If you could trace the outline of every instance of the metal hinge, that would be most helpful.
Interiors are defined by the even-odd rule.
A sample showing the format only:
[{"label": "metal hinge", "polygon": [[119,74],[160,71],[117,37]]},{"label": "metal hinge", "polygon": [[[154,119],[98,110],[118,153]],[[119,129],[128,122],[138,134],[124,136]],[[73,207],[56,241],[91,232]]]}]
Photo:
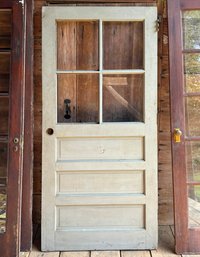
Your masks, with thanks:
[{"label": "metal hinge", "polygon": [[160,26],[160,25],[162,21],[162,16],[160,15],[158,15],[156,22],[156,30],[158,33]]},{"label": "metal hinge", "polygon": [[23,4],[21,5],[24,6],[24,0],[19,0],[19,3]]}]

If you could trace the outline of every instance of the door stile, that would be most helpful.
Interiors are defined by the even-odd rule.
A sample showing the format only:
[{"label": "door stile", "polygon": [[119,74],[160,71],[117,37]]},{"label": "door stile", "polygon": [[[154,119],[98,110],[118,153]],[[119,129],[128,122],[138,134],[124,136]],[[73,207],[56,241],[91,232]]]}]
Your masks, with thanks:
[{"label": "door stile", "polygon": [[102,21],[100,18],[99,23],[99,124],[102,124],[103,120],[103,76],[102,72],[103,68],[103,32]]},{"label": "door stile", "polygon": [[157,211],[147,212],[146,215],[146,229],[149,235],[156,235],[156,242],[158,241],[157,232],[158,221],[157,217],[158,203],[158,199],[154,197],[158,194],[157,175],[157,160],[158,162],[157,154],[158,156],[157,149],[157,78],[156,74],[157,66],[157,60],[155,57],[157,54],[157,33],[155,29],[155,20],[157,16],[157,11],[152,9],[152,15],[149,11],[144,23],[145,31],[145,45],[148,41],[148,46],[149,47],[145,46],[145,74],[144,72],[145,80],[145,90],[144,94],[145,100],[144,112],[145,134],[144,149],[145,153],[144,156],[146,168],[145,171],[145,185],[146,205],[146,209],[152,208]]},{"label": "door stile", "polygon": [[[42,68],[44,75],[42,79],[43,86],[42,91],[43,106],[42,129],[43,133],[42,140],[43,147],[42,160],[43,158],[42,166],[42,170],[48,170],[48,165],[50,165],[53,171],[55,168],[55,156],[56,134],[56,130],[55,123],[57,115],[56,108],[55,108],[57,100],[56,95],[57,90],[55,85],[57,85],[57,76],[56,71],[57,67],[56,60],[56,40],[56,21],[51,19],[43,13],[42,41]],[[55,203],[55,176],[54,172],[46,173],[48,172],[43,172],[42,177],[42,184],[49,183],[54,186],[48,187],[42,187],[42,209],[54,209]],[[56,235],[50,231],[55,230],[55,222],[56,218],[55,214],[46,216],[42,215],[42,239],[43,244],[46,245],[47,239],[44,235],[48,235],[48,240],[50,240],[52,247],[54,247],[55,238],[54,235]],[[47,135],[47,129],[50,128],[54,131],[53,135]],[[48,94],[49,101],[45,100]],[[43,232],[44,227],[47,233]],[[44,199],[49,199],[45,202]],[[48,104],[51,102],[52,104]]]}]

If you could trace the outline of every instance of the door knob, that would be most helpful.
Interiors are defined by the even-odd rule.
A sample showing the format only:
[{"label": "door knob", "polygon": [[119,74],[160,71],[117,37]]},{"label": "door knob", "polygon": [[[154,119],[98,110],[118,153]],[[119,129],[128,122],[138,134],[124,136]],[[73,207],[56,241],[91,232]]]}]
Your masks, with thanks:
[{"label": "door knob", "polygon": [[13,141],[15,143],[13,144],[18,144],[19,142],[19,138],[15,137]]},{"label": "door knob", "polygon": [[180,128],[175,128],[174,131],[174,142],[176,143],[180,143],[181,142],[182,130],[181,132]]}]

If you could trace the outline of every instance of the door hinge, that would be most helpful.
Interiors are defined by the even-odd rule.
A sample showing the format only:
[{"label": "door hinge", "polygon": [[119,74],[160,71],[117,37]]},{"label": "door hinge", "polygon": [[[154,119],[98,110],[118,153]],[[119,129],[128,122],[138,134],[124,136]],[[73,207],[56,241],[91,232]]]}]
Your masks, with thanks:
[{"label": "door hinge", "polygon": [[21,136],[20,139],[20,146],[22,150],[24,147],[24,136]]},{"label": "door hinge", "polygon": [[160,15],[158,15],[156,22],[156,31],[158,32],[160,28],[160,25],[162,21],[162,16]]}]

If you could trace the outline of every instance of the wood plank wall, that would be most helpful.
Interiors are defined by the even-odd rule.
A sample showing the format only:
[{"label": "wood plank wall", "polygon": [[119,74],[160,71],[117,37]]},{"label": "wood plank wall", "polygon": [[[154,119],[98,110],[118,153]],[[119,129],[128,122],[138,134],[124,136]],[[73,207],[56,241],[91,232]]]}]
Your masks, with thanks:
[{"label": "wood plank wall", "polygon": [[[166,0],[157,0],[158,11],[162,18],[162,21],[160,25],[159,38],[158,44],[159,48],[158,61],[159,61],[158,74],[158,93],[159,97],[158,102],[158,114],[159,152],[158,154],[159,158],[159,171],[158,175],[159,183],[159,225],[168,225],[173,224],[173,210],[172,187],[172,174],[171,151],[170,132],[169,85],[168,55],[168,37],[166,9]],[[42,145],[41,141],[42,137],[41,135],[42,115],[42,89],[41,47],[41,10],[42,6],[46,5],[46,1],[42,0],[35,0],[34,21],[34,100],[34,120],[35,118],[34,127],[34,174],[33,172],[34,179],[33,206],[33,223],[41,223],[41,153]]]}]

